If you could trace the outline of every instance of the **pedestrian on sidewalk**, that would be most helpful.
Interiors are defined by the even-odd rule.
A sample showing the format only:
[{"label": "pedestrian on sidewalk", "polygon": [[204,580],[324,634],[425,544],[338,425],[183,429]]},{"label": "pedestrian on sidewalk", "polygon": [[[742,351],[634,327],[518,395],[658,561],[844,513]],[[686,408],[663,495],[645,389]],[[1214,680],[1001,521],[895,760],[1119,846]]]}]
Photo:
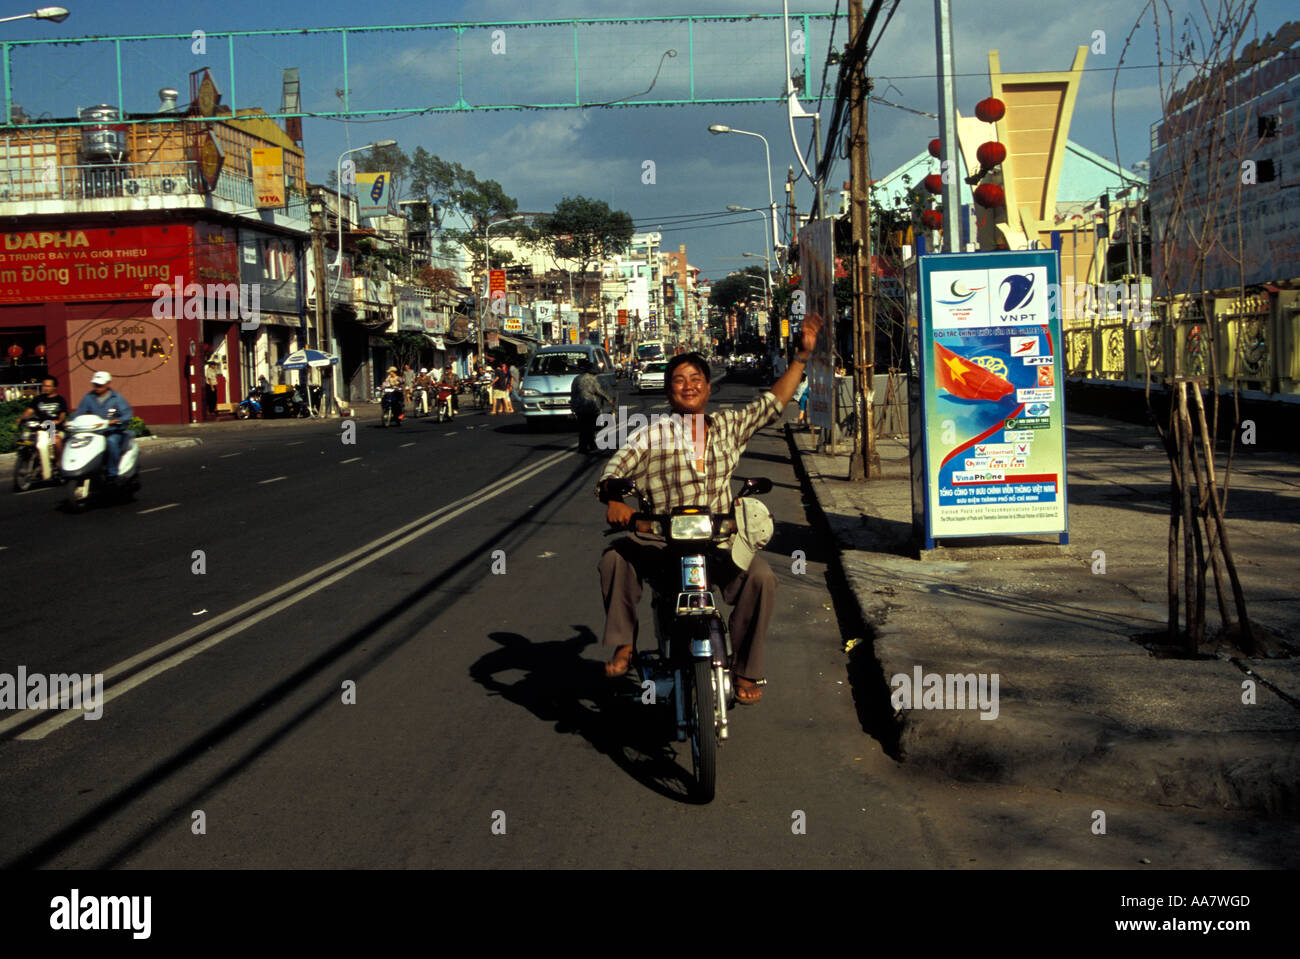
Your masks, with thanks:
[{"label": "pedestrian on sidewalk", "polygon": [[807,409],[808,387],[807,375],[805,371],[795,391],[795,398],[798,404],[799,410],[798,423],[803,424],[807,422]]}]

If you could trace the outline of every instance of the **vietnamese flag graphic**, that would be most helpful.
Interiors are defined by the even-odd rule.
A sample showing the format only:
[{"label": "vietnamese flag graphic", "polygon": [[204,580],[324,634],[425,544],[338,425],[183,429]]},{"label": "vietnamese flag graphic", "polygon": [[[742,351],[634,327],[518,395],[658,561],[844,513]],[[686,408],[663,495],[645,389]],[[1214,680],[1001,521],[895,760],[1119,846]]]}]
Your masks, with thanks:
[{"label": "vietnamese flag graphic", "polygon": [[936,384],[955,397],[974,400],[997,401],[1015,391],[1013,385],[1003,378],[949,350],[935,341],[935,370]]}]

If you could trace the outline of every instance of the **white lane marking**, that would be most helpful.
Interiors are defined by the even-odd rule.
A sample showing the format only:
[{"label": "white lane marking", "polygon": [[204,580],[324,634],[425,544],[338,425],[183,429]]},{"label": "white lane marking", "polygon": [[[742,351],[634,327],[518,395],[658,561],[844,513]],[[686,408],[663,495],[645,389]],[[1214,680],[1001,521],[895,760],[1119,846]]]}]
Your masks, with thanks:
[{"label": "white lane marking", "polygon": [[154,467],[151,468],[140,470],[141,473],[145,473],[162,470],[162,467]]},{"label": "white lane marking", "polygon": [[451,431],[444,434],[442,434],[448,436],[452,435],[456,435],[454,434],[458,431]]},{"label": "white lane marking", "polygon": [[243,451],[239,451],[226,454],[222,454],[219,458],[227,458],[236,456],[241,455]]},{"label": "white lane marking", "polygon": [[48,491],[57,488],[55,487],[39,487],[37,488],[14,494],[15,496],[28,495],[35,493]]},{"label": "white lane marking", "polygon": [[339,462],[342,464],[345,464],[359,461],[362,457],[354,457]]},{"label": "white lane marking", "polygon": [[142,515],[167,509],[180,505],[177,503],[171,503],[165,505],[152,508],[145,510],[138,511],[138,515]]},{"label": "white lane marking", "polygon": [[[99,702],[101,706],[149,680],[290,607],[375,561],[534,477],[575,454],[569,451],[559,451],[516,475],[498,481],[481,490],[431,512],[248,602],[139,653],[101,672],[105,683],[168,650],[185,647],[105,691]],[[58,710],[56,715],[16,737],[25,740],[38,740],[81,717],[85,710]],[[0,734],[25,723],[39,711],[28,709],[0,722]],[[215,627],[232,621],[236,624],[192,645],[185,645]],[[283,596],[278,601],[256,612],[260,605]],[[387,540],[389,544],[380,549],[375,548]]]},{"label": "white lane marking", "polygon": [[295,441],[287,444],[289,446],[302,445],[307,441]]},{"label": "white lane marking", "polygon": [[416,445],[415,442],[409,442],[407,443],[401,444],[401,448],[405,448],[411,446]]},{"label": "white lane marking", "polygon": [[280,476],[273,478],[259,481],[258,485],[263,485],[276,482],[287,479],[287,476]]}]

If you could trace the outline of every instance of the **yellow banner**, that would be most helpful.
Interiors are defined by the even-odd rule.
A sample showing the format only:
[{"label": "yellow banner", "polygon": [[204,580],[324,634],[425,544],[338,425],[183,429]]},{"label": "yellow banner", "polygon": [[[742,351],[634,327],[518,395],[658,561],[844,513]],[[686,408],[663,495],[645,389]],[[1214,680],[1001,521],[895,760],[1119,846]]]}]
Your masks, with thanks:
[{"label": "yellow banner", "polygon": [[255,148],[250,150],[252,161],[253,187],[257,209],[285,207],[286,202],[282,148]]}]

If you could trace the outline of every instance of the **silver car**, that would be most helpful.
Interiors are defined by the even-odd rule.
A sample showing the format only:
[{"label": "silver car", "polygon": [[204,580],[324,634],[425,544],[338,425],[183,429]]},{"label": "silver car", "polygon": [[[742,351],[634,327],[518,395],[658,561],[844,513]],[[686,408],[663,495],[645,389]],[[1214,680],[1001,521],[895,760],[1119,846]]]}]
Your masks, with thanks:
[{"label": "silver car", "polygon": [[601,347],[588,344],[573,344],[541,347],[530,359],[516,391],[516,397],[529,424],[535,424],[554,417],[571,417],[570,396],[573,381],[580,371],[580,363],[585,360],[591,362],[593,371],[601,385],[610,396],[615,395],[615,371],[612,363]]}]

